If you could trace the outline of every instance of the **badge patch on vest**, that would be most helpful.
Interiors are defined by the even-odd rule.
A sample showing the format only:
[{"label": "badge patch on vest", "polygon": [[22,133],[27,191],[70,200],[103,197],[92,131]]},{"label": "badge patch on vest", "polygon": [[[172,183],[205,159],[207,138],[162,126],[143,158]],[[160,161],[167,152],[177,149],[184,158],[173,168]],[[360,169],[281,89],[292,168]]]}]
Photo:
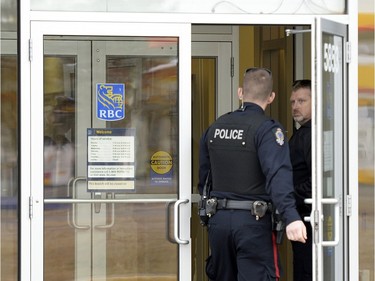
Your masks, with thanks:
[{"label": "badge patch on vest", "polygon": [[281,147],[284,143],[284,136],[283,131],[279,128],[277,128],[275,132],[276,141]]}]

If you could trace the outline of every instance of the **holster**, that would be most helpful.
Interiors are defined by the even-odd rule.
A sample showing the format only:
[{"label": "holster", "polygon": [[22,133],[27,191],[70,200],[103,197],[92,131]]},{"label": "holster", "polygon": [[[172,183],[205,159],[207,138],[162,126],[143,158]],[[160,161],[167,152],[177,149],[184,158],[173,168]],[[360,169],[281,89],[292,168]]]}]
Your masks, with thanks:
[{"label": "holster", "polygon": [[282,244],[285,228],[285,223],[281,215],[278,211],[279,210],[275,209],[272,214],[273,227],[273,231],[275,231],[276,235],[276,243],[278,244]]},{"label": "holster", "polygon": [[200,218],[200,221],[201,225],[206,226],[208,222],[209,218],[206,211],[206,203],[208,199],[207,197],[201,196],[201,198],[199,202],[198,203],[198,214]]},{"label": "holster", "polygon": [[207,201],[211,199],[209,199],[209,194],[211,190],[211,185],[210,172],[209,170],[206,178],[205,183],[203,190],[200,201],[198,203],[198,214],[200,218],[200,223],[204,226],[206,226],[208,222],[210,216],[208,212],[207,214]]}]

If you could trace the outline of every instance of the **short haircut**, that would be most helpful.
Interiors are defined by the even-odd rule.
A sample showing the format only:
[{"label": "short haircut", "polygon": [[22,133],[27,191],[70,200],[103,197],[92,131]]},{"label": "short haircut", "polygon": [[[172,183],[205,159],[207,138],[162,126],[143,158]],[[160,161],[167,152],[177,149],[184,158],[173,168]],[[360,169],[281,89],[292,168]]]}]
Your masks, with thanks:
[{"label": "short haircut", "polygon": [[265,101],[271,94],[273,89],[273,83],[272,72],[265,68],[248,68],[245,72],[244,76],[243,85],[243,91],[244,97],[253,100]]},{"label": "short haircut", "polygon": [[292,86],[292,91],[294,92],[300,89],[301,88],[309,88],[307,89],[311,90],[311,80],[307,79],[301,79],[303,80],[298,80],[294,81],[294,82]]}]

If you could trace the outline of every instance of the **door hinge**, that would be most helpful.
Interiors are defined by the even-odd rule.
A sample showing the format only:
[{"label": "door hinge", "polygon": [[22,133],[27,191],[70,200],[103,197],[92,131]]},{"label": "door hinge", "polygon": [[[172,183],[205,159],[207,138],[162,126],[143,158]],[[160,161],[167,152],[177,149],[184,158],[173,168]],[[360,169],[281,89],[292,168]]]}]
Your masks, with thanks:
[{"label": "door hinge", "polygon": [[231,57],[231,68],[230,73],[231,71],[231,77],[234,77],[234,57]]},{"label": "door hinge", "polygon": [[31,62],[33,59],[33,43],[32,39],[29,39],[29,61]]},{"label": "door hinge", "polygon": [[352,197],[351,195],[347,195],[346,198],[346,214],[347,216],[351,216],[352,214]]},{"label": "door hinge", "polygon": [[31,197],[29,197],[29,218],[32,219],[33,217],[33,198]]},{"label": "door hinge", "polygon": [[351,42],[347,41],[349,42],[346,42],[345,47],[345,59],[346,63],[351,63]]}]

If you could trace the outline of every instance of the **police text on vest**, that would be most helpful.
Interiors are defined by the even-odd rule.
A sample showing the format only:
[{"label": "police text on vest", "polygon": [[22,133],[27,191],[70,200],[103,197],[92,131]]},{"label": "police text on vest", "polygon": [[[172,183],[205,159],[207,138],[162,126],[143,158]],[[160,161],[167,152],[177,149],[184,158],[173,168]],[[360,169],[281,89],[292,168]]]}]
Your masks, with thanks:
[{"label": "police text on vest", "polygon": [[218,138],[223,139],[236,139],[240,140],[243,139],[243,131],[245,130],[231,129],[215,129],[214,138],[220,137]]}]

